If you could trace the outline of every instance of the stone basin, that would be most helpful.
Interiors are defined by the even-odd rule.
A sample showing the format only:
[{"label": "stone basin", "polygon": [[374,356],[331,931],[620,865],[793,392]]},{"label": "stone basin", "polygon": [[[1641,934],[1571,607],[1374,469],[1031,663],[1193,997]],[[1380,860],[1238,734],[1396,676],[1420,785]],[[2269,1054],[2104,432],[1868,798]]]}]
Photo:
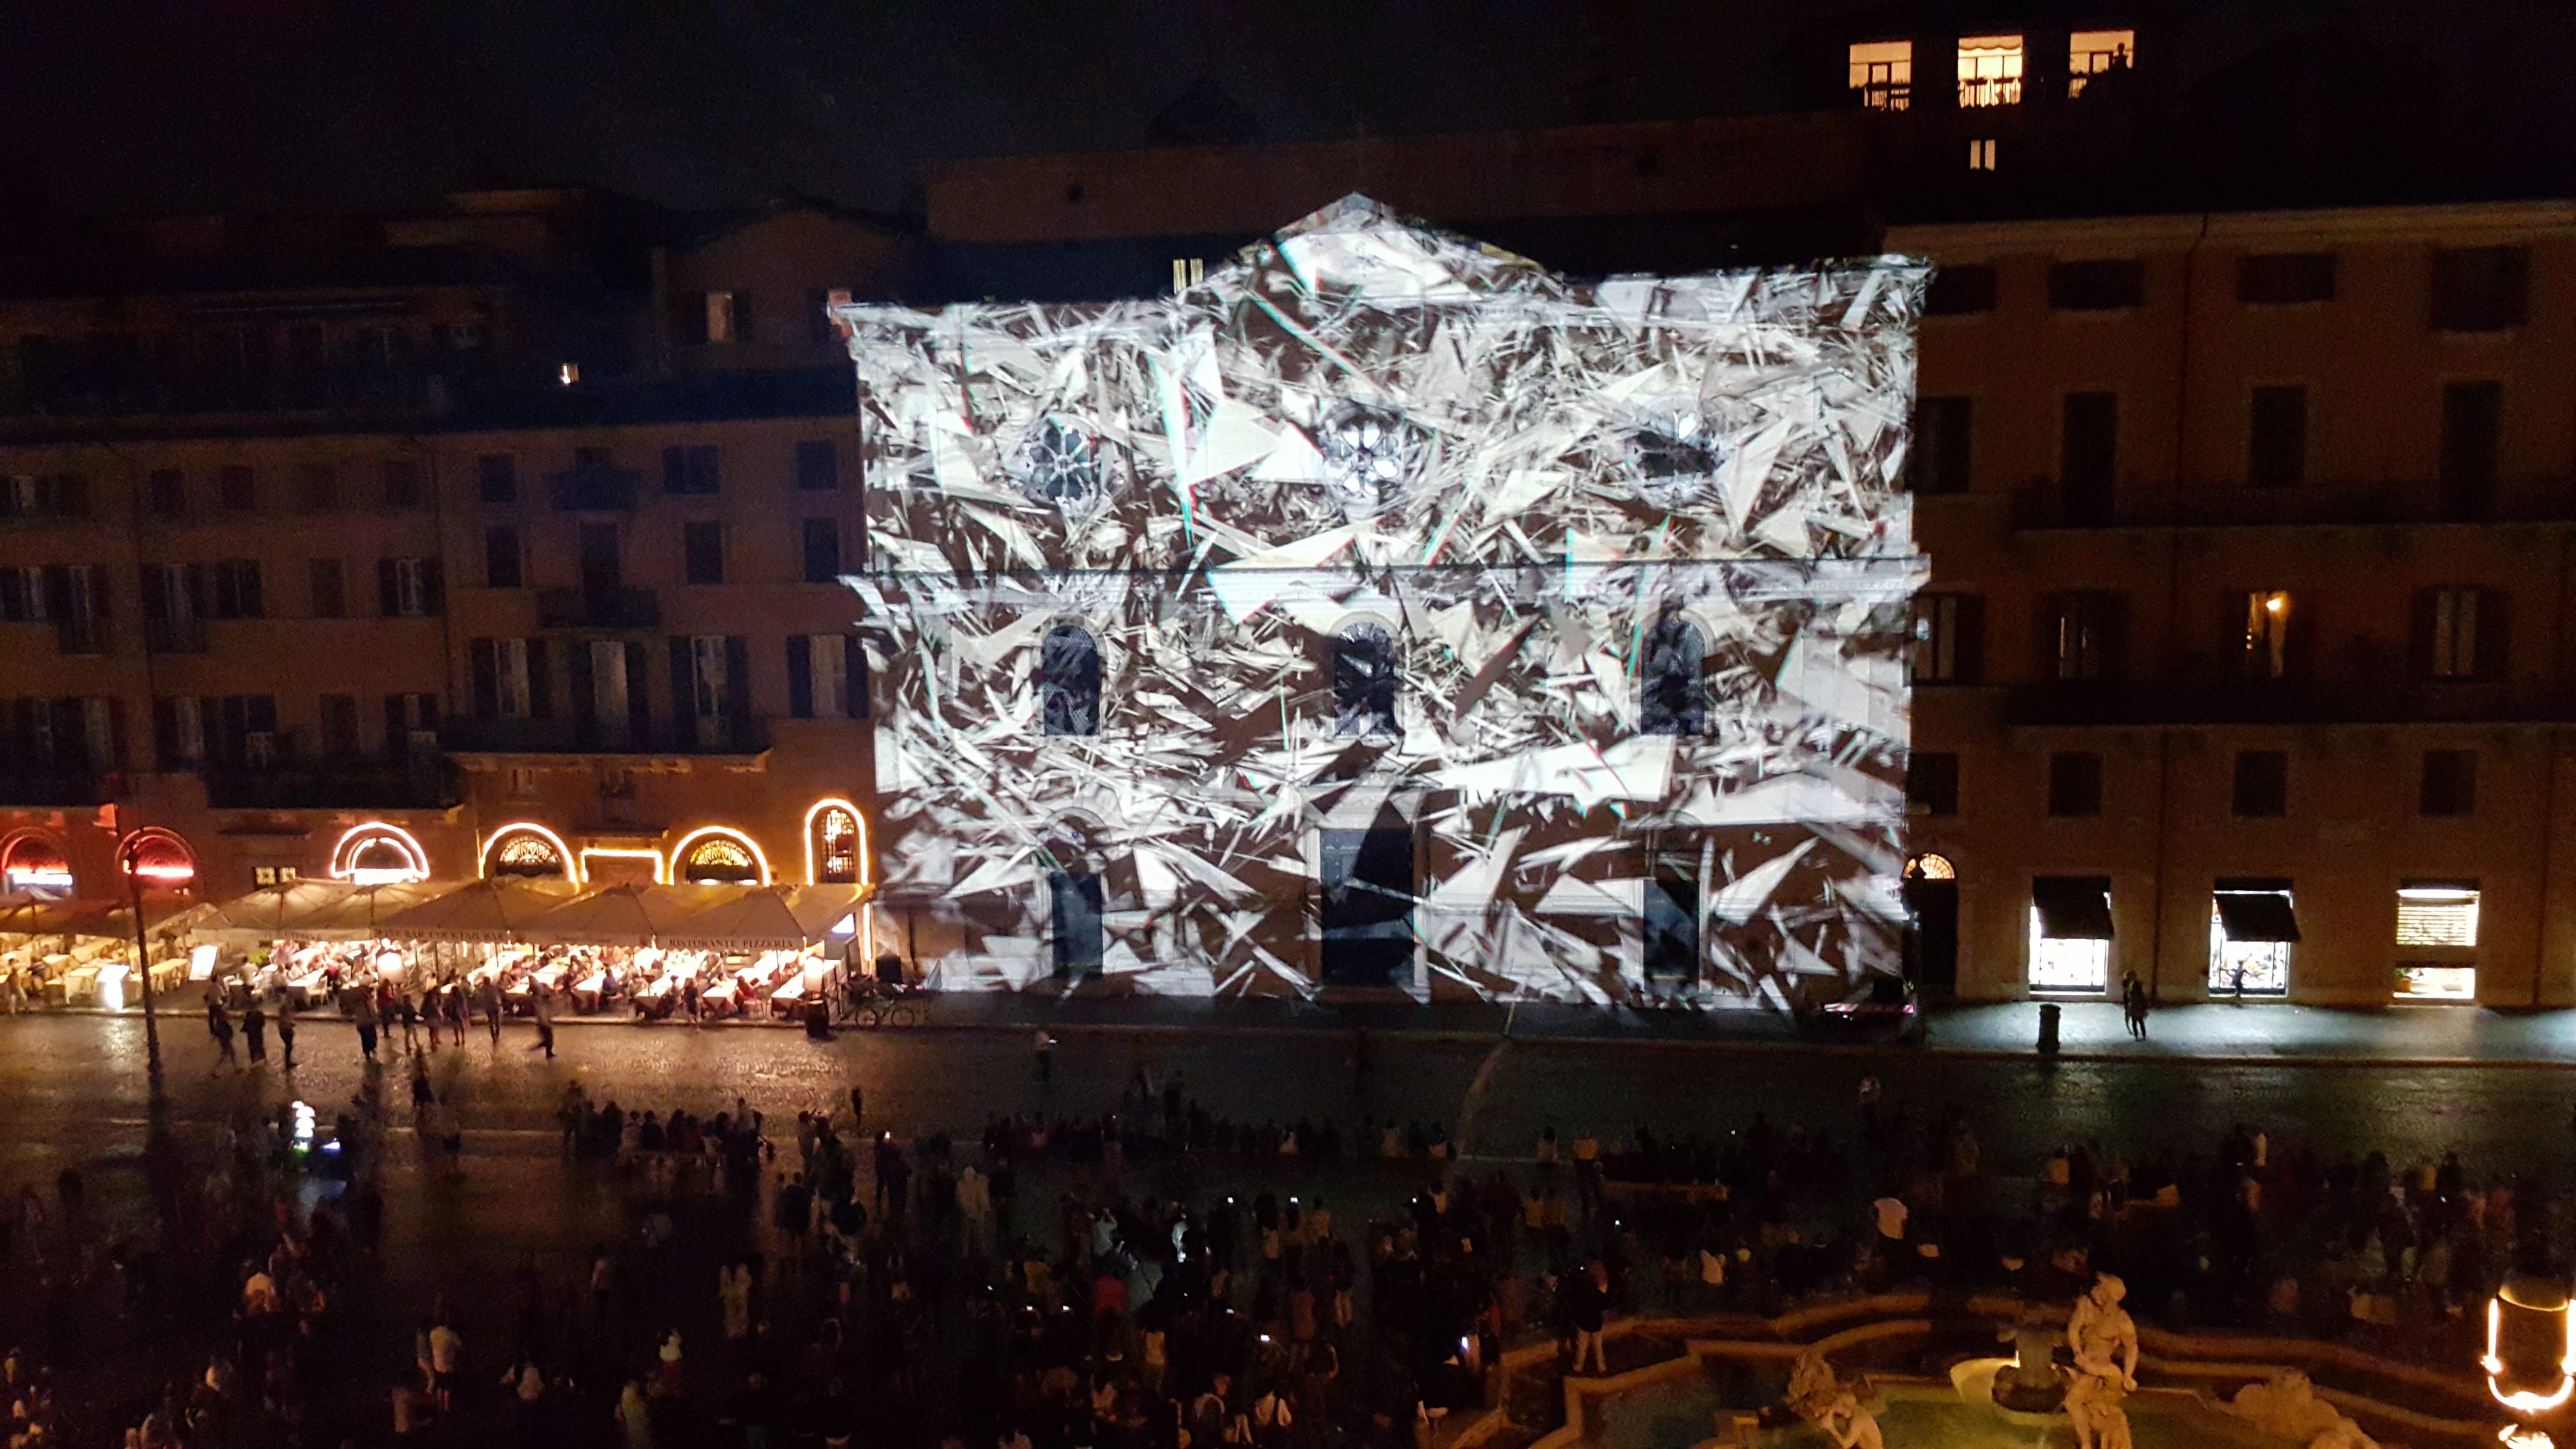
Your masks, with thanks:
[{"label": "stone basin", "polygon": [[[2072,1449],[2075,1434],[2063,1416],[2019,1414],[2000,1409],[1977,1391],[1980,1376],[1988,1385],[2003,1360],[1981,1360],[1959,1366],[1970,1372],[1948,1384],[1876,1380],[1872,1402],[1887,1449]],[[1583,1441],[1600,1449],[1693,1449],[1697,1446],[1731,1445],[1718,1413],[1743,1406],[1724,1404],[1718,1387],[1702,1378],[1643,1385],[1599,1406],[1597,1426]],[[2259,1433],[2185,1390],[2144,1389],[2124,1402],[2136,1449],[2305,1449],[2289,1440]],[[1813,1426],[1803,1424],[1765,1432],[1755,1442],[1763,1449],[1832,1449],[1832,1440]]]}]

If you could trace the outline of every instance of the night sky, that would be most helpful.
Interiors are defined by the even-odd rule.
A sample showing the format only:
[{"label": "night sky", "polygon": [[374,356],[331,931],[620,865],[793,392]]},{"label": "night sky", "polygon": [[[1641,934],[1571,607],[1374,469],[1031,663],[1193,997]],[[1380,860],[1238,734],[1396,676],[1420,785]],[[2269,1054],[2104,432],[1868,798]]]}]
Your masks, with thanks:
[{"label": "night sky", "polygon": [[[699,0],[463,0],[439,5],[372,0],[55,0],[12,4],[0,61],[0,207],[98,213],[411,208],[473,186],[596,184],[677,208],[731,207],[796,196],[897,211],[924,159],[1209,140],[1338,138],[1840,105],[1842,44],[1918,7],[1833,0],[1761,3],[1277,0],[1273,3],[1081,4],[1012,0]],[[2268,53],[2367,52],[2415,106],[2432,89],[2486,105],[2496,56],[2552,53],[2515,34],[2527,25],[2565,32],[2566,7],[2494,0],[2459,5],[2139,2],[2122,8],[2188,77],[2216,77]],[[1978,26],[1976,7],[1958,5],[1930,25]]]}]

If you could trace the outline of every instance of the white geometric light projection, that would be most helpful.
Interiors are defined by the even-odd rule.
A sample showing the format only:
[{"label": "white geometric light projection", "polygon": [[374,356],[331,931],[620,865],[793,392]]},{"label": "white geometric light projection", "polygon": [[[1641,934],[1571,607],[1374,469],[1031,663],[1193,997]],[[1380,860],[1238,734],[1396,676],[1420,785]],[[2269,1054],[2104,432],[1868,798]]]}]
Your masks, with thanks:
[{"label": "white geometric light projection", "polygon": [[937,988],[1290,995],[1391,989],[1422,997],[1770,1005],[1835,998],[1899,962],[1909,603],[1923,576],[1902,483],[1924,265],[1900,258],[1586,285],[1351,197],[1254,246],[1177,296],[1087,305],[841,306],[861,395],[871,551],[859,594],[875,683],[880,921]]}]

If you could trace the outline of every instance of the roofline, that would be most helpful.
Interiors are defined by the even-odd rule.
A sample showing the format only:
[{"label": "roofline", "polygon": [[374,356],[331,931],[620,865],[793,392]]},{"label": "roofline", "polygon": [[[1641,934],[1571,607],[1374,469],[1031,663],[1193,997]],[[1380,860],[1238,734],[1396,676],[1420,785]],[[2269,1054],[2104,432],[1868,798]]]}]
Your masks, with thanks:
[{"label": "roofline", "polygon": [[1955,261],[2024,254],[2133,253],[2141,249],[2178,249],[2202,240],[2223,244],[2386,243],[2453,241],[2499,242],[2542,237],[2576,236],[2576,200],[2549,200],[2316,209],[2077,217],[1890,226],[1884,236],[1889,251],[1929,255]]}]

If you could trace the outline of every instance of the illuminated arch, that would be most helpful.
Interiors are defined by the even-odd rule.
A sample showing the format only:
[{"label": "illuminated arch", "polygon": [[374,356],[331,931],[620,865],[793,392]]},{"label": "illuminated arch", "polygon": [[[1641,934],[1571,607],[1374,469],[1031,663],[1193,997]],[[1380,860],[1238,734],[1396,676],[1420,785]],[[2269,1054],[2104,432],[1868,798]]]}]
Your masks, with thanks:
[{"label": "illuminated arch", "polygon": [[128,870],[149,889],[184,892],[194,884],[198,868],[194,849],[177,833],[158,827],[147,827],[129,833],[120,840],[116,857],[122,870]]},{"label": "illuminated arch", "polygon": [[706,826],[690,833],[675,846],[670,855],[669,880],[685,883],[744,883],[766,885],[772,880],[769,864],[757,844],[746,834],[723,826]]},{"label": "illuminated arch", "polygon": [[384,821],[369,821],[348,829],[334,846],[329,875],[365,886],[425,880],[430,874],[427,853],[415,836],[401,827]]},{"label": "illuminated arch", "polygon": [[11,835],[0,849],[0,890],[49,898],[70,897],[76,884],[65,848],[59,840],[44,832],[30,829]]},{"label": "illuminated arch", "polygon": [[1904,864],[1904,878],[1909,881],[1952,881],[1957,878],[1954,864],[1945,856],[1935,853],[1925,853],[1911,858]]},{"label": "illuminated arch", "polygon": [[[869,833],[864,814],[849,800],[828,797],[815,802],[804,819],[803,831],[807,882],[812,883],[852,883],[863,885],[873,883]],[[846,815],[853,840],[847,850],[855,865],[847,882],[843,881],[838,870],[828,871],[824,868],[842,852],[826,839],[826,832],[831,828],[833,811]]]},{"label": "illuminated arch", "polygon": [[488,837],[479,861],[484,878],[503,877],[559,878],[578,883],[574,853],[559,835],[535,822],[517,822],[501,828]]}]

